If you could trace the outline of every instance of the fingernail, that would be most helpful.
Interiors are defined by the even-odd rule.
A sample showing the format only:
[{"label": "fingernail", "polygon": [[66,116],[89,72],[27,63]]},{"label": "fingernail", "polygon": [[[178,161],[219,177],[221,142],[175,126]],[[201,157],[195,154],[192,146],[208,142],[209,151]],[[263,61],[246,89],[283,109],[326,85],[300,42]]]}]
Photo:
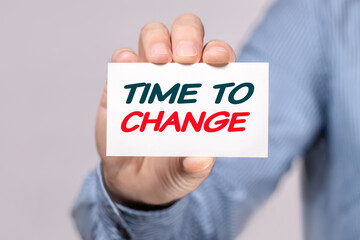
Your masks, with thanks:
[{"label": "fingernail", "polygon": [[179,42],[177,47],[176,50],[176,55],[182,57],[189,57],[196,56],[198,54],[197,49],[193,43],[194,42],[186,41],[182,41],[180,42]]},{"label": "fingernail", "polygon": [[154,44],[151,48],[151,54],[153,57],[157,57],[163,55],[167,55],[168,57],[169,53],[169,50],[167,46],[163,43],[158,43]]}]

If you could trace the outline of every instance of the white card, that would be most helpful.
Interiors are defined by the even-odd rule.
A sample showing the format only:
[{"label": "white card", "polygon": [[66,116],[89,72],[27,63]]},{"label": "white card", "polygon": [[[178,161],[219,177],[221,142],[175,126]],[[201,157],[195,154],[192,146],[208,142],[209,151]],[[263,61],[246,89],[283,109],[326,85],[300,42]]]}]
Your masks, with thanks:
[{"label": "white card", "polygon": [[107,125],[107,156],[202,156],[225,157],[268,157],[268,63],[231,63],[221,67],[215,67],[202,63],[187,65],[173,63],[162,65],[158,65],[147,63],[108,63]]}]

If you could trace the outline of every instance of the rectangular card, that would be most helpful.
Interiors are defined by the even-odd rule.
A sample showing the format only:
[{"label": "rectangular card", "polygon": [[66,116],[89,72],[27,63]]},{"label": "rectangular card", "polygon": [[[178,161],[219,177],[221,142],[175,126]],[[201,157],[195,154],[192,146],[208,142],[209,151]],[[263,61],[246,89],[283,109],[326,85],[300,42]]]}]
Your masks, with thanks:
[{"label": "rectangular card", "polygon": [[269,67],[268,63],[231,63],[221,67],[216,67],[201,63],[186,65],[171,63],[163,65],[157,65],[149,63],[108,63],[107,127],[107,156],[202,156],[225,157],[267,157],[268,151],[268,117]]}]

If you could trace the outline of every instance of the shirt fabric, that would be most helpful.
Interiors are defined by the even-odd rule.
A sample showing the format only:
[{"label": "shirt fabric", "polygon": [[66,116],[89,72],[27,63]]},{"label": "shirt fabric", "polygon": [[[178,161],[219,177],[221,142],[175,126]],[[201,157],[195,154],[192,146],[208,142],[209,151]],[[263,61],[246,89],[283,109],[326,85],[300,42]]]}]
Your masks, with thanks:
[{"label": "shirt fabric", "polygon": [[[294,158],[301,155],[305,160],[303,187],[305,238],[311,240],[351,240],[360,239],[360,65],[360,0],[279,0],[271,8],[237,59],[241,62],[270,62],[270,72],[269,149],[269,157],[264,159],[228,158],[218,158],[210,175],[196,190],[166,209],[153,211],[134,210],[112,202],[104,188],[100,168],[90,173],[86,180],[73,208],[73,216],[83,239],[235,239],[255,209],[266,200],[276,187],[280,179],[289,169]],[[228,29],[236,34],[236,29]]]}]

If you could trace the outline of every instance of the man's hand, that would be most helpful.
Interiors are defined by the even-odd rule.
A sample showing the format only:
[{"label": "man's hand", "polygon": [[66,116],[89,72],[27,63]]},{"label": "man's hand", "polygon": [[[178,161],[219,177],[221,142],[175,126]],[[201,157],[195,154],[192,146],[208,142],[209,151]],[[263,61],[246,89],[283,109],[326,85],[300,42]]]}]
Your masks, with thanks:
[{"label": "man's hand", "polygon": [[[210,173],[214,162],[214,158],[204,157],[188,157],[184,158],[168,157],[106,157],[106,145],[107,88],[106,86],[99,106],[96,125],[96,135],[97,149],[102,160],[104,182],[111,197],[117,202],[135,208],[143,208],[150,205],[157,207],[165,206],[195,190]],[[182,14],[174,22],[170,33],[164,24],[156,22],[148,23],[141,30],[139,41],[139,55],[130,49],[119,49],[112,56],[112,62],[149,62],[159,64],[173,62],[188,64],[203,62],[213,65],[222,65],[235,61],[235,53],[228,44],[218,40],[212,41],[203,46],[204,29],[200,19],[196,16],[191,14]]]}]

